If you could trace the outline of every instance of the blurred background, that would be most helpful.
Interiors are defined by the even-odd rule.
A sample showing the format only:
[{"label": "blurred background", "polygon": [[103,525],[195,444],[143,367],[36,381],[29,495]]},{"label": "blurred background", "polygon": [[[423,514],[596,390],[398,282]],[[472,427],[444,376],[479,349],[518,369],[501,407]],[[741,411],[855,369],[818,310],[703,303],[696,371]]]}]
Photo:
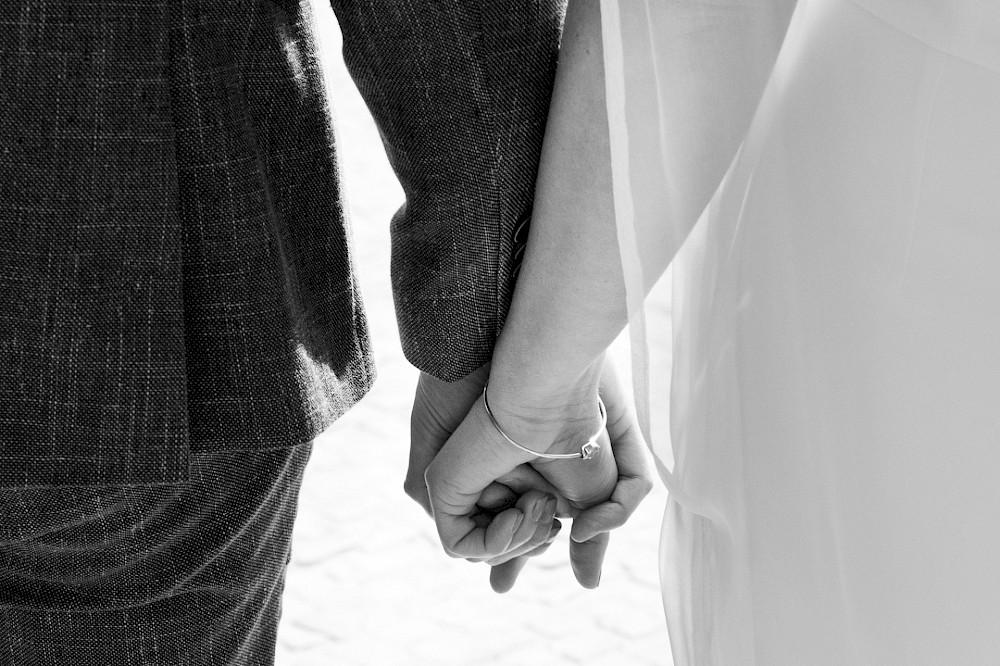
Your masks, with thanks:
[{"label": "blurred background", "polygon": [[[568,562],[568,528],[544,556],[532,560],[511,592],[499,596],[488,587],[488,567],[446,557],[439,544],[432,521],[402,491],[408,453],[409,411],[417,373],[403,358],[396,331],[389,280],[389,219],[404,197],[387,163],[378,134],[341,60],[339,31],[326,0],[313,0],[322,38],[355,239],[356,259],[372,331],[379,378],[370,394],[317,441],[305,475],[286,586],[277,655],[277,666],[459,666],[594,665],[634,666],[671,664],[658,584],[658,535],[666,493],[659,483],[627,526],[613,533],[599,590],[578,588]],[[653,316],[668,317],[669,303],[660,304]]]}]

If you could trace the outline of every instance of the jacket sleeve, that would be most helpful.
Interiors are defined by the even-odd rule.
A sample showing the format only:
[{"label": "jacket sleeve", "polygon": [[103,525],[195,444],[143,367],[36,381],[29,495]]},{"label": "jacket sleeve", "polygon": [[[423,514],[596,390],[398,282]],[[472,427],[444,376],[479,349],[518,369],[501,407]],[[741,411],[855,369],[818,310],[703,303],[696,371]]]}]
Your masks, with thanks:
[{"label": "jacket sleeve", "polygon": [[447,381],[459,379],[489,360],[508,307],[528,227],[538,162],[556,63],[566,0],[510,0],[483,2],[416,0],[332,0],[343,33],[345,61],[380,130],[388,158],[405,192],[405,202],[391,222],[393,291],[402,346],[409,361],[422,370]]}]

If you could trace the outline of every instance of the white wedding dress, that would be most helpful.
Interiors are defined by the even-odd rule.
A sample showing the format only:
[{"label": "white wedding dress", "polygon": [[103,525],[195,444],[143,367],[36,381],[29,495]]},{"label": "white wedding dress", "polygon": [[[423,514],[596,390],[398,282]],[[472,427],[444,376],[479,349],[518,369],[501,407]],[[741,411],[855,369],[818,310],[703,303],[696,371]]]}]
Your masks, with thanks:
[{"label": "white wedding dress", "polygon": [[617,214],[633,324],[639,403],[643,402],[642,272],[651,250],[674,259],[673,361],[670,439],[652,442],[669,492],[661,550],[663,594],[676,665],[1000,664],[1000,0],[800,0],[782,44],[790,0],[602,0],[602,12]]}]

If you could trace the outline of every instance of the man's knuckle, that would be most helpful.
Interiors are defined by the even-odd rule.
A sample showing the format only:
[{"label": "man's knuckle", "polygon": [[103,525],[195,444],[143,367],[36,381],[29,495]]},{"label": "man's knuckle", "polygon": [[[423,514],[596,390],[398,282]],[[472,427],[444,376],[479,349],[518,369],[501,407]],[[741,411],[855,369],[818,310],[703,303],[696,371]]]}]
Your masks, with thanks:
[{"label": "man's knuckle", "polygon": [[641,480],[640,485],[640,498],[644,497],[652,491],[654,487],[654,483],[652,479],[648,476],[644,476]]},{"label": "man's knuckle", "polygon": [[404,493],[411,499],[420,502],[426,494],[426,492],[418,492],[413,486],[410,482],[404,482],[403,487]]},{"label": "man's knuckle", "polygon": [[615,502],[610,508],[609,522],[615,528],[623,526],[628,520],[633,512],[634,507],[629,506],[618,502]]}]

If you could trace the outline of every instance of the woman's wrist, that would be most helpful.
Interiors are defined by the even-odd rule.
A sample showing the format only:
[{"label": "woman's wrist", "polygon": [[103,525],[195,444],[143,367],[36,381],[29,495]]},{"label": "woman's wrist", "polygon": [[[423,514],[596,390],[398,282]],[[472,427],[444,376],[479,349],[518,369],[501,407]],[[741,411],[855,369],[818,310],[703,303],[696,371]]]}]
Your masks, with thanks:
[{"label": "woman's wrist", "polygon": [[603,362],[601,358],[574,375],[561,380],[556,375],[541,368],[542,372],[512,372],[509,365],[497,365],[495,360],[487,389],[489,405],[498,425],[506,435],[523,446],[535,451],[551,453],[566,453],[576,451],[600,428],[601,416],[598,400],[598,388]]}]

